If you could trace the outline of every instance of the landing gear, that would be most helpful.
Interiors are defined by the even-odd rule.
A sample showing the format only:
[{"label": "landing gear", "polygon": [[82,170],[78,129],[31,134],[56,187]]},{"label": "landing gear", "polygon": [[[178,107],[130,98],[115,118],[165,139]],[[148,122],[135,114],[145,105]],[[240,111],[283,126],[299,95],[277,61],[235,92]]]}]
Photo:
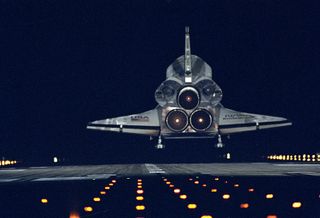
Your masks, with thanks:
[{"label": "landing gear", "polygon": [[218,136],[218,141],[215,145],[216,148],[223,148],[225,146],[222,142],[222,139],[220,133]]},{"label": "landing gear", "polygon": [[158,138],[158,142],[157,145],[154,147],[157,149],[164,149],[165,147],[164,143],[163,145],[162,143],[162,139],[160,134]]}]

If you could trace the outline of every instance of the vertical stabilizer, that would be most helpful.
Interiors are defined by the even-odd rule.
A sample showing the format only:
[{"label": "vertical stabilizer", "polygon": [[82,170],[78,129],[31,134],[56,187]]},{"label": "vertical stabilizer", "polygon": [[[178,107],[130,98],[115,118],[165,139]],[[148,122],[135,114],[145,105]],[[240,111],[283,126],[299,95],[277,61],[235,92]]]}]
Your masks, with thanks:
[{"label": "vertical stabilizer", "polygon": [[192,79],[191,64],[191,50],[190,41],[189,26],[185,27],[185,52],[184,56],[185,72],[185,83],[192,83]]}]

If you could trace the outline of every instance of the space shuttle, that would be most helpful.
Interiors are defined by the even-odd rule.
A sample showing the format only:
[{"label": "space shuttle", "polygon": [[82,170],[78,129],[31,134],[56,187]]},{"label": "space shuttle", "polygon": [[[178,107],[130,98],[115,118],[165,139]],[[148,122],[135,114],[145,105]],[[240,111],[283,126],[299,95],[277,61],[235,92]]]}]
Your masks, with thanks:
[{"label": "space shuttle", "polygon": [[158,142],[155,147],[160,150],[165,147],[162,139],[178,138],[217,138],[216,147],[224,147],[220,136],[244,132],[288,126],[293,124],[288,119],[280,117],[241,112],[226,108],[221,103],[223,94],[221,89],[217,83],[212,79],[212,69],[206,62],[196,55],[191,54],[189,26],[185,28],[185,53],[174,61],[166,70],[166,80],[162,82],[155,92],[155,99],[158,104],[154,109],[141,113],[118,117],[98,120],[88,123],[87,129],[123,133],[146,135],[152,137],[158,137]]}]

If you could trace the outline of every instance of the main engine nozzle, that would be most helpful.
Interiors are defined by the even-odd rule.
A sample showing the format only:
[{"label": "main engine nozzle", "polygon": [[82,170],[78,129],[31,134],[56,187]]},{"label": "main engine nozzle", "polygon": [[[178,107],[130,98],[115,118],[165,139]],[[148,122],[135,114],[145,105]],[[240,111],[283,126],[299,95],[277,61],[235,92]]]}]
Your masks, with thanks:
[{"label": "main engine nozzle", "polygon": [[188,115],[182,110],[171,110],[166,117],[166,123],[169,129],[176,132],[182,132],[183,130],[187,128],[188,124]]},{"label": "main engine nozzle", "polygon": [[212,124],[213,119],[212,116],[209,111],[208,111],[204,109],[200,109],[193,112],[190,117],[190,121],[191,127],[197,131],[204,131],[210,128]]},{"label": "main engine nozzle", "polygon": [[187,110],[191,110],[197,107],[200,101],[200,97],[198,92],[195,88],[191,87],[188,86],[181,89],[178,95],[178,104],[183,108]]}]

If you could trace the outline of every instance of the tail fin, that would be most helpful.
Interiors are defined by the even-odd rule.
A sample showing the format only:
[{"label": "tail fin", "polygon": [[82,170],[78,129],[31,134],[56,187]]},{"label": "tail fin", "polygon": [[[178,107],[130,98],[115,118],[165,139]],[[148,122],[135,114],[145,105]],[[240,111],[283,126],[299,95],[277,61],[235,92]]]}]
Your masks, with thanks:
[{"label": "tail fin", "polygon": [[187,25],[185,28],[185,52],[184,56],[185,78],[185,83],[192,83],[192,74],[191,69],[192,65],[191,58],[191,50],[190,39],[189,28]]}]

